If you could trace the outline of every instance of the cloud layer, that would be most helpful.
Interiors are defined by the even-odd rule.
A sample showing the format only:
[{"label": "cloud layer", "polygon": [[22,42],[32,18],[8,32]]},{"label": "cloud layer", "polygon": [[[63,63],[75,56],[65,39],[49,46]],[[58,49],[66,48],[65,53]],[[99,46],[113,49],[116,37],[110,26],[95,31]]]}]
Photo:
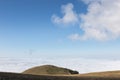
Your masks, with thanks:
[{"label": "cloud layer", "polygon": [[58,58],[0,58],[0,72],[15,72],[19,73],[23,72],[23,71],[36,66],[47,65],[49,64],[57,66],[64,67],[70,69],[79,71],[81,73],[97,72],[105,71],[120,70],[120,60],[115,61],[113,60],[106,60],[90,59],[74,58],[60,58],[56,57]]},{"label": "cloud layer", "polygon": [[120,0],[83,0],[83,1],[87,6],[88,4],[87,12],[86,14],[82,13],[76,14],[73,10],[74,7],[72,3],[67,4],[66,6],[62,6],[63,17],[61,18],[57,16],[53,16],[53,20],[55,23],[66,24],[72,24],[70,23],[75,24],[77,22],[79,22],[80,28],[80,32],[82,29],[83,33],[84,34],[78,34],[77,31],[74,35],[74,33],[68,37],[73,40],[87,40],[92,39],[102,41],[110,40],[119,38],[120,36]]}]

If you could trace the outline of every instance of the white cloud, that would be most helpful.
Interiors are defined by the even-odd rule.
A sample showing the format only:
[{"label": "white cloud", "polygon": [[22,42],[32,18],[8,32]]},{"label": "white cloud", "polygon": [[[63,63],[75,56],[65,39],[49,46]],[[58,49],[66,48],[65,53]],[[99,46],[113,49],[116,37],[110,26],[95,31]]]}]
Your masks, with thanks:
[{"label": "white cloud", "polygon": [[68,3],[67,5],[64,5],[60,8],[62,8],[62,11],[63,17],[59,17],[55,15],[52,16],[52,20],[54,23],[67,25],[72,24],[73,25],[77,23],[78,22],[78,18],[76,12],[74,11],[73,10],[74,7],[72,3]]},{"label": "white cloud", "polygon": [[[84,32],[84,33],[83,37],[87,39],[105,40],[114,39],[118,38],[119,36],[120,38],[120,0],[98,0],[94,1],[96,0],[91,0],[91,2],[88,7],[88,11],[87,14],[80,14],[80,17],[82,21],[80,25],[80,27]],[[86,0],[84,1],[88,1],[90,0]]]},{"label": "white cloud", "polygon": [[62,13],[65,15],[61,18],[59,17],[54,15],[53,18],[52,16],[54,22],[60,24],[74,24],[77,22],[78,22],[77,24],[81,25],[80,26],[80,31],[84,32],[82,34],[78,34],[76,31],[77,34],[73,34],[68,37],[72,40],[87,40],[92,39],[100,41],[103,41],[116,39],[120,37],[120,0],[82,0],[87,6],[88,4],[87,12],[85,14],[83,13],[76,14],[74,10],[73,12],[73,6],[74,8],[73,4],[70,3],[66,5],[62,6]]}]

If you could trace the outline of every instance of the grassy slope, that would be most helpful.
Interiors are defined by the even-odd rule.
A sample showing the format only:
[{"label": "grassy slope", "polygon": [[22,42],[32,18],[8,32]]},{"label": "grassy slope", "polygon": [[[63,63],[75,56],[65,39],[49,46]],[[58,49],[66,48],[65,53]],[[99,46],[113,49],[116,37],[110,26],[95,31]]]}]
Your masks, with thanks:
[{"label": "grassy slope", "polygon": [[2,73],[1,71],[0,76],[0,80],[120,80],[120,77],[115,77],[109,76],[111,77],[105,77],[101,76],[103,77],[95,76],[78,76],[80,75],[76,76],[68,76],[70,75],[66,76],[59,76],[61,75],[57,76],[43,75],[32,75],[28,74],[30,75],[26,74],[22,74],[10,73]]},{"label": "grassy slope", "polygon": [[[32,68],[28,70],[27,70],[24,72],[20,74],[16,73],[10,73],[0,72],[0,80],[120,80],[120,71],[112,71],[102,72],[98,72],[83,74],[79,74],[73,75],[71,74],[70,76],[70,72],[69,69],[57,67],[55,66],[48,65],[46,66]],[[34,74],[32,73],[31,75],[31,72],[34,72],[38,74]],[[57,74],[59,75],[56,75]]]},{"label": "grassy slope", "polygon": [[70,75],[78,72],[74,71],[73,71],[69,69],[58,67],[50,65],[43,65],[45,66],[40,66],[29,69],[23,72],[23,74],[29,74],[42,75],[40,74],[44,75],[42,74],[46,75],[44,74],[58,75],[56,74],[61,75],[59,74],[64,75]]},{"label": "grassy slope", "polygon": [[107,71],[105,72],[97,72],[85,74],[81,74],[80,76],[90,76],[103,77],[120,77],[120,71]]}]

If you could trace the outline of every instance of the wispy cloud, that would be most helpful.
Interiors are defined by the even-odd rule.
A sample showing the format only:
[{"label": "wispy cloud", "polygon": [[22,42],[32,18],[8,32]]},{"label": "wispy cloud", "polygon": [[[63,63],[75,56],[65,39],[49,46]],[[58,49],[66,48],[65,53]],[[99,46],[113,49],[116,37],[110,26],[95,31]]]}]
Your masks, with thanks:
[{"label": "wispy cloud", "polygon": [[69,36],[67,37],[73,41],[76,40],[81,40],[81,36],[77,33],[73,34],[72,34]]},{"label": "wispy cloud", "polygon": [[74,8],[73,4],[69,3],[66,5],[62,5],[61,9],[63,10],[61,11],[63,15],[63,17],[58,17],[57,15],[53,15],[52,17],[52,21],[57,24],[62,24],[67,25],[71,24],[70,25],[72,24],[73,25],[77,23],[78,22],[78,18],[76,12],[72,9]]},{"label": "wispy cloud", "polygon": [[76,32],[76,33],[69,36],[70,39],[75,40],[87,40],[92,39],[100,41],[103,41],[116,39],[120,37],[120,0],[83,0],[84,3],[88,5],[87,12],[86,14],[82,13],[76,14],[74,10],[73,12],[73,7],[74,7],[72,3],[70,3],[66,5],[62,6],[62,11],[64,15],[63,18],[61,18],[57,16],[53,16],[53,20],[55,23],[64,24],[72,24],[70,23],[75,24],[77,22],[79,22],[80,28],[80,32],[82,29],[83,33],[84,34],[80,34]]}]

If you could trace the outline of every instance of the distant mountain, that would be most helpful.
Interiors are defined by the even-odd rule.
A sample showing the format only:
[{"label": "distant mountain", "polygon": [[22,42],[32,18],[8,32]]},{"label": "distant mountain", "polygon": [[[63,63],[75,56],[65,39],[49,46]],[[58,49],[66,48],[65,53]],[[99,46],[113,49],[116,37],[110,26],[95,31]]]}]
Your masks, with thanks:
[{"label": "distant mountain", "polygon": [[27,74],[40,75],[67,75],[76,74],[80,74],[76,71],[75,71],[65,68],[63,68],[51,65],[42,65],[44,66],[40,66],[32,68],[29,69],[24,71],[23,74]]}]

